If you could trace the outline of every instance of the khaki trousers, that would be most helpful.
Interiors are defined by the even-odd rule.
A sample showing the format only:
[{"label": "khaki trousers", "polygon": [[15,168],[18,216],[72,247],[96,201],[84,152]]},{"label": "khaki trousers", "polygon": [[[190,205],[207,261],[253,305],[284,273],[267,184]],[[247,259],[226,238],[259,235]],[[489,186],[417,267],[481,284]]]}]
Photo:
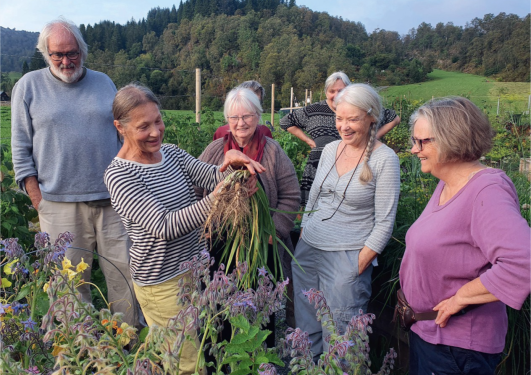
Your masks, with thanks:
[{"label": "khaki trousers", "polygon": [[[75,267],[82,259],[90,266],[83,274],[83,280],[90,281],[93,258],[93,251],[97,251],[99,258],[99,264],[105,277],[108,290],[107,298],[113,313],[118,312],[124,313],[124,321],[132,326],[139,327],[139,313],[129,267],[129,249],[132,244],[128,236],[119,216],[111,206],[99,207],[90,207],[82,202],[56,202],[43,200],[39,204],[39,218],[41,231],[48,233],[53,244],[58,235],[67,231],[71,232],[75,236],[71,248],[67,249],[66,256]],[[83,300],[88,303],[92,302],[90,290],[90,286],[85,284],[78,288]]]},{"label": "khaki trousers", "polygon": [[[160,284],[148,286],[139,286],[134,283],[135,292],[148,326],[157,325],[161,327],[166,327],[170,318],[174,317],[183,307],[179,302],[177,297],[178,283],[180,279],[189,277],[188,273],[185,273]],[[195,373],[195,367],[198,355],[199,343],[196,331],[186,333],[195,339],[195,345],[187,339],[184,342],[179,365],[179,375],[186,375]],[[205,369],[199,368],[199,374],[206,374]]]}]

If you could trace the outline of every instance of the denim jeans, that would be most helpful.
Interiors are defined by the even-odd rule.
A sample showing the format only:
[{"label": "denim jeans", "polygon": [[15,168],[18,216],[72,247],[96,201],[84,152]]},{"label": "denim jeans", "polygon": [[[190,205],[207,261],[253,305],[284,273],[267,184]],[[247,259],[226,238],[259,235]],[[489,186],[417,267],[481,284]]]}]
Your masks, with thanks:
[{"label": "denim jeans", "polygon": [[[338,328],[342,335],[348,323],[354,315],[358,315],[360,309],[366,312],[371,292],[371,286],[372,264],[359,276],[358,258],[359,250],[345,251],[323,251],[309,245],[301,239],[298,243],[294,255],[299,265],[292,260],[296,326],[307,332],[313,345],[311,349],[314,356],[314,360],[318,359],[323,350],[328,352],[328,343],[323,339],[330,334],[316,317],[316,310],[302,293],[312,288],[322,291]],[[304,269],[300,269],[299,264]]]},{"label": "denim jeans", "polygon": [[427,342],[422,339],[415,333],[410,331],[409,336],[409,347],[410,351],[409,366],[409,375],[493,375],[496,367],[500,361],[501,357],[501,353],[495,354],[491,354],[445,345],[435,345]]}]

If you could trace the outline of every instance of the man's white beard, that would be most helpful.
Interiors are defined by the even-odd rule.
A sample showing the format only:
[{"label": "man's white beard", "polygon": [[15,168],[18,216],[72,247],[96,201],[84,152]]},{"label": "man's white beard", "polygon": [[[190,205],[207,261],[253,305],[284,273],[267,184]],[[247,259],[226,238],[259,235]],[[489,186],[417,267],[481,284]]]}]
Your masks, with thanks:
[{"label": "man's white beard", "polygon": [[[83,68],[81,63],[74,71],[71,75],[65,74],[63,73],[61,68],[65,68],[66,67],[63,63],[58,67],[54,66],[56,65],[50,64],[50,68],[53,74],[64,82],[67,83],[72,83],[77,82],[83,73]],[[73,65],[75,67],[74,63],[70,62],[69,66],[70,65]]]}]

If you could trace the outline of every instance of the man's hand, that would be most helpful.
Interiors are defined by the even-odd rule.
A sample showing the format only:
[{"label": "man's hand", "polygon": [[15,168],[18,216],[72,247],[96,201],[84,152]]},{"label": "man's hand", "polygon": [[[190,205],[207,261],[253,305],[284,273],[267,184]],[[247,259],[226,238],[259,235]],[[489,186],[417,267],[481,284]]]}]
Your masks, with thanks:
[{"label": "man's hand", "polygon": [[29,176],[24,179],[24,182],[26,190],[34,208],[37,210],[42,199],[42,196],[36,176]]}]

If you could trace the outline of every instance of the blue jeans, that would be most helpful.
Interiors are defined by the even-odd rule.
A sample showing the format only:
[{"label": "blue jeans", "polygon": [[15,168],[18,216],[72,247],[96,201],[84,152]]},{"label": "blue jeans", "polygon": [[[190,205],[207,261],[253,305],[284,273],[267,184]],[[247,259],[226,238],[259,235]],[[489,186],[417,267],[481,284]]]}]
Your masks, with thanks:
[{"label": "blue jeans", "polygon": [[495,369],[501,358],[501,353],[495,354],[491,354],[445,345],[435,345],[427,342],[422,339],[415,333],[410,331],[409,338],[409,349],[410,354],[409,363],[409,375],[489,375],[494,375]]},{"label": "blue jeans", "polygon": [[[358,260],[359,250],[345,251],[323,251],[309,245],[301,239],[297,244],[294,256],[298,263],[292,261],[296,326],[309,333],[309,337],[312,342],[311,350],[316,361],[323,351],[328,352],[328,343],[323,339],[331,334],[316,317],[316,310],[302,293],[312,288],[322,291],[336,323],[338,329],[342,335],[353,315],[358,315],[360,308],[365,314],[371,294],[371,286],[372,264],[359,276]],[[303,268],[304,272],[300,269],[299,265]]]}]

